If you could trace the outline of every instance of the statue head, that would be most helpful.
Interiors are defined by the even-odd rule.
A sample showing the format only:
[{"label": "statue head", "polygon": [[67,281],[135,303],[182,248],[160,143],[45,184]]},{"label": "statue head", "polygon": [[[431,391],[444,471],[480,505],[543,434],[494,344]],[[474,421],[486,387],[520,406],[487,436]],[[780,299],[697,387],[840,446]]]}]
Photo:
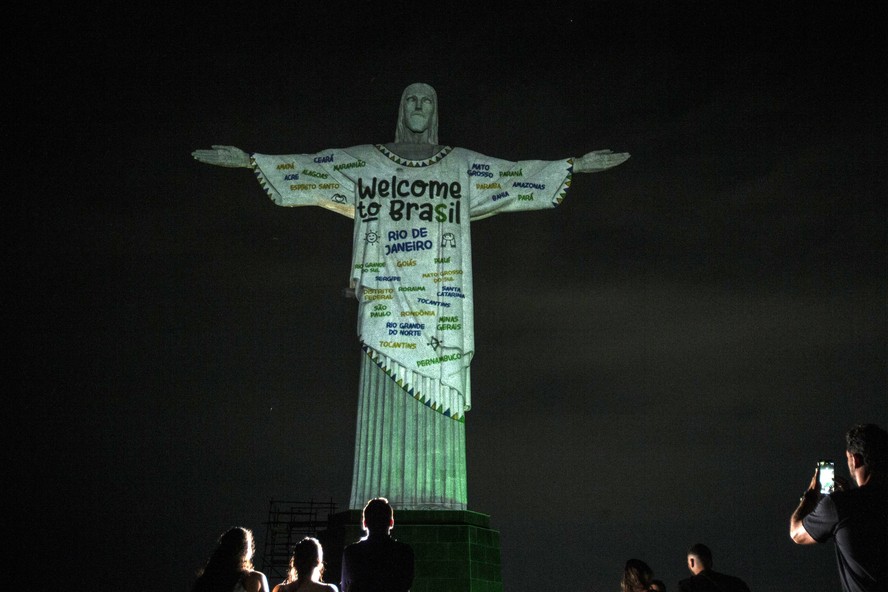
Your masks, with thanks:
[{"label": "statue head", "polygon": [[422,83],[413,83],[406,87],[402,94],[395,140],[396,143],[419,143],[438,144],[438,129],[437,96],[435,90],[429,85]]}]

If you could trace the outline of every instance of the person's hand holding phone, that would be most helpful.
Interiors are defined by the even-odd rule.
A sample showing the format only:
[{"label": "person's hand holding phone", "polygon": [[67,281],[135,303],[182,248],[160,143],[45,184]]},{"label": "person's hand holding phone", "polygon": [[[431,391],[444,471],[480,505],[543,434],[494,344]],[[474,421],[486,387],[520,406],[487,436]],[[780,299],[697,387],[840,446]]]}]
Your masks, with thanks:
[{"label": "person's hand holding phone", "polygon": [[821,486],[819,477],[820,473],[820,469],[819,466],[815,468],[814,474],[804,495],[807,496],[817,493],[819,497]]}]

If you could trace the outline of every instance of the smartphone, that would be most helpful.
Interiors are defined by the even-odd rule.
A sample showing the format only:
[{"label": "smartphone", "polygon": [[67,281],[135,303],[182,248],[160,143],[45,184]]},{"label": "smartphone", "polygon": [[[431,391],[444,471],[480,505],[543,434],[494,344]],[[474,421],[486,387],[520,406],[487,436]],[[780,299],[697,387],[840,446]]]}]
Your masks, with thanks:
[{"label": "smartphone", "polygon": [[820,490],[822,494],[827,494],[833,492],[835,489],[835,483],[834,479],[835,473],[835,463],[831,460],[819,460],[817,464],[819,471]]}]

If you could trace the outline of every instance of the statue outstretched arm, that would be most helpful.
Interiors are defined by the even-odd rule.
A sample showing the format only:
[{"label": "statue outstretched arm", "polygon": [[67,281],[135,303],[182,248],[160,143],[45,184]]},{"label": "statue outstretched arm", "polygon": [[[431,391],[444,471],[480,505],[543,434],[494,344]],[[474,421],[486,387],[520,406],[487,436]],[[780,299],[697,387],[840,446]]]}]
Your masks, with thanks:
[{"label": "statue outstretched arm", "polygon": [[197,160],[212,165],[233,168],[252,168],[251,162],[249,154],[236,147],[232,146],[213,145],[211,150],[204,150],[200,149],[192,152],[192,156]]},{"label": "statue outstretched arm", "polygon": [[628,153],[615,153],[610,150],[596,150],[579,157],[574,158],[573,171],[576,173],[591,173],[600,172],[616,166],[628,160],[630,156]]}]

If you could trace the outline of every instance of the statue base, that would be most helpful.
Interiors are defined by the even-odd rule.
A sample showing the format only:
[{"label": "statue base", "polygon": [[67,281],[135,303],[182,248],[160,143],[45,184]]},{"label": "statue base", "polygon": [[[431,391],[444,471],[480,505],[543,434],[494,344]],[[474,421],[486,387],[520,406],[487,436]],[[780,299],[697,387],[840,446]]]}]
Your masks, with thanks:
[{"label": "statue base", "polygon": [[[410,592],[502,592],[499,532],[491,529],[489,515],[468,511],[422,510],[395,510],[393,537],[412,546],[415,556],[415,578]],[[332,515],[327,529],[317,534],[324,548],[325,569],[324,581],[339,585],[342,551],[347,545],[357,541],[365,535],[362,525],[361,510],[350,510]]]}]

